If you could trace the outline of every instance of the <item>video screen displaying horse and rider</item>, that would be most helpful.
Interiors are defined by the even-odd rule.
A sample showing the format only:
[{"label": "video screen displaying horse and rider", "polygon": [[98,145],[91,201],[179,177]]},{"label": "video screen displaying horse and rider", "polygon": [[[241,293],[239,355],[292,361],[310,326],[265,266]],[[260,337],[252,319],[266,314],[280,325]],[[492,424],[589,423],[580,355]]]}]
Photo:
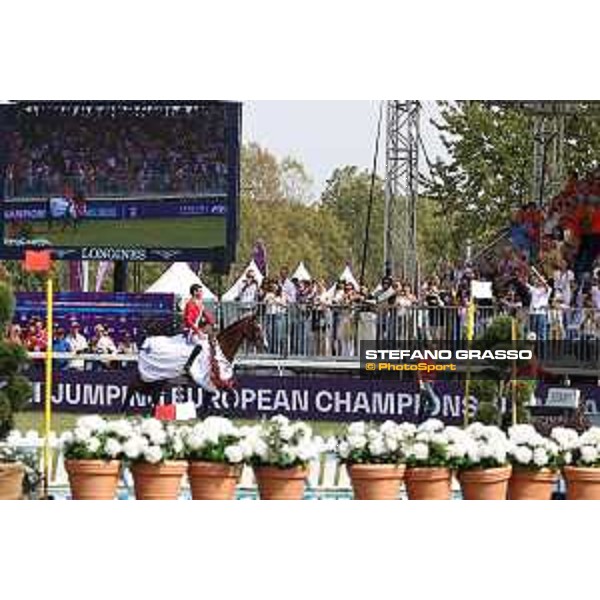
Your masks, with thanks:
[{"label": "video screen displaying horse and rider", "polygon": [[227,220],[232,209],[231,195],[236,193],[237,157],[231,146],[239,123],[231,123],[230,103],[215,102],[155,104],[116,102],[112,103],[43,103],[20,106],[15,114],[14,127],[4,132],[6,153],[3,183],[4,244],[9,245],[66,247],[83,246],[192,248],[213,248],[226,246]]}]

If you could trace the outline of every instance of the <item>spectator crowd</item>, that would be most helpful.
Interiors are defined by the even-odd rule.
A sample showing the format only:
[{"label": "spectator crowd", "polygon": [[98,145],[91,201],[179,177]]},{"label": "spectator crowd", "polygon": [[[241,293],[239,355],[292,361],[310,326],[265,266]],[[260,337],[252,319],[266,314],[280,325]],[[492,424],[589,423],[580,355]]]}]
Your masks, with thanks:
[{"label": "spectator crowd", "polygon": [[26,112],[19,115],[19,129],[9,137],[9,157],[6,181],[6,197],[60,195],[66,187],[86,196],[158,193],[197,193],[222,191],[226,189],[227,170],[224,109],[216,105],[189,110],[155,107],[149,111],[135,111],[127,109],[81,107],[77,108],[44,107],[35,112]]},{"label": "spectator crowd", "polygon": [[441,262],[436,274],[424,280],[416,290],[408,281],[385,276],[373,290],[349,281],[339,281],[330,288],[321,280],[302,281],[289,277],[289,271],[285,266],[277,277],[265,278],[259,286],[255,273],[248,270],[235,304],[220,306],[229,323],[250,307],[258,307],[269,339],[271,350],[274,354],[344,356],[355,356],[360,339],[401,340],[460,340],[466,336],[467,310],[471,300],[477,305],[475,328],[477,334],[495,316],[504,314],[517,317],[528,333],[534,333],[537,340],[600,340],[600,268],[591,279],[578,282],[565,261],[561,259],[554,267],[549,277],[525,260],[518,250],[506,248],[500,260],[476,267],[468,263]]},{"label": "spectator crowd", "polygon": [[[90,335],[86,335],[80,323],[76,321],[71,321],[67,329],[59,324],[55,325],[53,333],[53,351],[57,353],[90,354],[98,354],[104,358],[100,361],[85,361],[79,358],[74,358],[67,360],[61,358],[55,359],[55,364],[58,369],[68,369],[80,371],[89,370],[114,369],[125,363],[118,360],[119,356],[137,354],[138,349],[135,341],[130,333],[126,331],[121,332],[118,341],[113,331],[101,324],[95,325]],[[9,326],[7,334],[8,341],[23,346],[28,352],[46,352],[48,345],[48,332],[42,319],[34,317],[24,326],[13,324]]]}]

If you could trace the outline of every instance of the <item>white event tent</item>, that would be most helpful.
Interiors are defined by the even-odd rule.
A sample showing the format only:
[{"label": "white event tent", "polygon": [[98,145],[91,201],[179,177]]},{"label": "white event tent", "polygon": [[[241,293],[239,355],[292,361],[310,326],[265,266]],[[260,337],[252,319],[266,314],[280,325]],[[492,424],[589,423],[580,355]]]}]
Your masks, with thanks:
[{"label": "white event tent", "polygon": [[340,276],[336,281],[329,289],[327,293],[329,296],[333,296],[335,294],[336,286],[337,282],[341,281],[352,284],[356,290],[361,289],[349,266],[347,265],[344,270]]},{"label": "white event tent", "polygon": [[203,292],[203,299],[209,302],[213,302],[217,300],[216,296],[191,269],[187,262],[176,262],[171,265],[147,290],[147,293],[171,293],[180,298],[184,298],[189,297],[189,293],[190,287],[194,284],[198,284],[202,286]]},{"label": "white event tent", "polygon": [[311,281],[312,278],[303,261],[301,261],[292,275],[290,279],[293,280],[295,277],[299,281]]}]

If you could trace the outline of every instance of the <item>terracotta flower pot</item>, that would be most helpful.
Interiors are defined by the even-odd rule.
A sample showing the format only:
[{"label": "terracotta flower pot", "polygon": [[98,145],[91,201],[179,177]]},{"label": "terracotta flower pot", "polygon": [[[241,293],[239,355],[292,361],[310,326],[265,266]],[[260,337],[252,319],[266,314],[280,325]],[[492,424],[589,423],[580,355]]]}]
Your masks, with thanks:
[{"label": "terracotta flower pot", "polygon": [[302,500],[304,496],[305,482],[308,476],[308,470],[302,467],[287,468],[267,467],[255,467],[254,470],[257,482],[259,494],[261,500]]},{"label": "terracotta flower pot", "polygon": [[187,462],[183,461],[166,461],[158,464],[140,463],[134,464],[131,469],[134,481],[135,495],[137,500],[178,500],[181,487],[181,480],[187,469]]},{"label": "terracotta flower pot", "polygon": [[409,500],[450,500],[452,492],[451,484],[452,480],[452,473],[450,469],[439,467],[434,467],[426,468],[408,468],[405,473],[404,480]]},{"label": "terracotta flower pot", "polygon": [[512,470],[512,466],[508,465],[503,467],[484,469],[468,470],[460,472],[458,476],[462,491],[463,499],[468,500],[506,500],[508,485]]},{"label": "terracotta flower pot", "polygon": [[551,500],[553,491],[554,485],[558,478],[558,473],[550,469],[545,469],[535,470],[519,468],[514,468],[509,482],[508,495],[508,500]]},{"label": "terracotta flower pot", "polygon": [[404,475],[405,469],[405,465],[365,464],[355,464],[348,467],[348,472],[352,482],[355,500],[398,500],[400,492],[400,486]]},{"label": "terracotta flower pot", "polygon": [[22,485],[25,472],[24,466],[18,463],[0,463],[0,500],[20,500],[23,496]]},{"label": "terracotta flower pot", "polygon": [[235,499],[236,486],[240,477],[242,469],[241,465],[234,465],[197,461],[189,462],[188,471],[188,476],[193,500],[231,500]]},{"label": "terracotta flower pot", "polygon": [[118,486],[120,463],[118,460],[107,461],[99,460],[68,460],[64,462],[68,474],[73,500],[114,500]]},{"label": "terracotta flower pot", "polygon": [[563,473],[566,481],[567,491],[567,500],[600,500],[600,468],[593,468],[571,467],[569,466],[564,468]]}]

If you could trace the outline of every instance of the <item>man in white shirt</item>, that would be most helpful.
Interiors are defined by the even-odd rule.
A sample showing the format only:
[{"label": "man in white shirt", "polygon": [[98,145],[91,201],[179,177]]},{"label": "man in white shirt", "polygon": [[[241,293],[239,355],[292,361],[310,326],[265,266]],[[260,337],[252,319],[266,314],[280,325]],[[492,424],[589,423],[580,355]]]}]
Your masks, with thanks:
[{"label": "man in white shirt", "polygon": [[565,261],[561,261],[558,268],[553,273],[554,288],[562,297],[564,306],[570,306],[572,298],[571,289],[571,283],[576,280],[573,271],[569,269]]},{"label": "man in white shirt", "polygon": [[246,276],[242,283],[241,289],[238,295],[238,301],[244,303],[256,303],[259,289],[258,283],[255,277],[253,270],[249,269],[246,274]]},{"label": "man in white shirt", "polygon": [[538,340],[547,340],[547,332],[549,300],[553,290],[539,274],[534,277],[533,285],[527,285],[530,295],[530,323],[531,331],[535,332]]},{"label": "man in white shirt", "polygon": [[[97,337],[95,345],[95,351],[97,354],[108,355],[112,355],[117,354],[117,348],[113,340],[102,325],[96,325],[96,333]],[[111,366],[111,361],[107,360],[103,361],[103,365],[106,369]]]},{"label": "man in white shirt", "polygon": [[297,299],[297,288],[295,284],[290,280],[289,275],[289,270],[287,266],[283,266],[280,270],[279,279],[279,284],[281,287],[283,295],[285,298],[287,303],[290,304],[295,303]]},{"label": "man in white shirt", "polygon": [[[81,329],[78,322],[71,322],[70,333],[66,336],[66,340],[70,347],[72,352],[78,354],[82,354],[86,352],[89,346],[86,338],[81,333]],[[80,359],[74,359],[69,362],[69,368],[74,370],[83,371],[85,367],[84,361]]]}]

